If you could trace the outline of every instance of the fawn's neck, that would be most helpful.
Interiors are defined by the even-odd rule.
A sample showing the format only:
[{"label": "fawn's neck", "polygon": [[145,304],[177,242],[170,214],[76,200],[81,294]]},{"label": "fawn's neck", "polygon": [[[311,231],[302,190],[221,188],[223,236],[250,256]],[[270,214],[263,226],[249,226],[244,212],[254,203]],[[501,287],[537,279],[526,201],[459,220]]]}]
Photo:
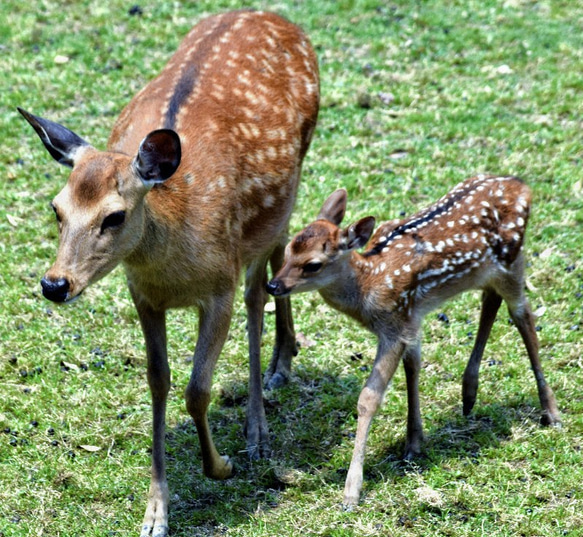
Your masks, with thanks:
[{"label": "fawn's neck", "polygon": [[319,289],[320,294],[327,303],[334,308],[348,315],[367,327],[368,324],[364,312],[364,308],[363,291],[359,276],[360,276],[356,261],[359,254],[353,251],[350,255],[338,260],[337,275],[333,282],[326,286]]}]

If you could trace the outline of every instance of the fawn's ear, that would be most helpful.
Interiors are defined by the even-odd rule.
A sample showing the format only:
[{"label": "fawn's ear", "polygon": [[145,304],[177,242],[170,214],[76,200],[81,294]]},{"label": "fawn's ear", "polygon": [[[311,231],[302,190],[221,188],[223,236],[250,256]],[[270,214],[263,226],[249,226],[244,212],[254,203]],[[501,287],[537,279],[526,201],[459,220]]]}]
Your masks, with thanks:
[{"label": "fawn's ear", "polygon": [[358,249],[366,244],[370,238],[373,232],[375,224],[375,218],[371,216],[363,218],[352,224],[344,230],[342,231],[340,243],[341,243],[341,248],[348,250]]},{"label": "fawn's ear", "polygon": [[346,209],[347,197],[347,193],[345,189],[338,189],[327,198],[322,207],[318,215],[317,219],[326,220],[338,226],[344,217]]}]

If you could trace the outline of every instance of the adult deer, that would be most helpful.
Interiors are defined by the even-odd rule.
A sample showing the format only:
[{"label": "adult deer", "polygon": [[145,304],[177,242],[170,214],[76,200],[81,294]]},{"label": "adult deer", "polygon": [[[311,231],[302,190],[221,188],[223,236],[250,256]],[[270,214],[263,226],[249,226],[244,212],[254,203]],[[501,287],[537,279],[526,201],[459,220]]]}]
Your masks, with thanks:
[{"label": "adult deer", "polygon": [[359,397],[357,430],[353,455],[344,490],[344,505],[349,506],[358,503],[362,486],[365,447],[371,422],[401,358],[405,367],[408,397],[407,435],[405,457],[412,458],[420,452],[423,435],[419,404],[418,379],[421,362],[419,332],[424,315],[455,295],[470,289],[483,289],[481,317],[476,341],[463,377],[463,413],[470,414],[476,400],[479,367],[486,343],[502,300],[506,302],[511,316],[523,339],[536,380],[542,411],[542,423],[546,425],[560,424],[560,416],[552,390],[545,381],[538,354],[538,345],[533,316],[524,293],[524,270],[523,243],[530,207],[531,192],[518,178],[478,176],[461,183],[435,204],[405,220],[384,223],[377,230],[363,256],[354,250],[367,244],[376,221],[373,217],[366,217],[342,230],[339,226],[345,214],[347,194],[345,190],[337,190],[326,200],[316,220],[296,235],[286,249],[284,266],[268,284],[268,291],[276,297],[285,297],[295,292],[318,290],[328,304],[356,319],[378,336],[377,355],[370,375]]},{"label": "adult deer", "polygon": [[[281,266],[290,214],[294,205],[301,168],[316,123],[319,104],[318,60],[302,30],[275,14],[240,10],[207,18],[193,28],[158,77],[149,83],[125,108],[112,129],[107,151],[100,151],[63,126],[20,110],[56,160],[73,168],[67,184],[52,202],[59,225],[59,246],[56,261],[41,280],[43,295],[54,302],[70,302],[121,262],[125,268],[129,288],[141,322],[147,349],[147,374],[153,402],[152,479],[142,535],[167,535],[168,489],[165,470],[165,409],[170,380],[166,341],[165,312],[170,308],[197,306],[199,313],[199,332],[191,377],[186,390],[186,405],[195,422],[201,446],[204,474],[220,480],[232,475],[230,458],[218,456],[207,420],[213,370],[228,332],[234,297],[242,267],[247,267],[244,300],[247,307],[250,369],[246,430],[248,451],[255,458],[268,453],[268,430],[263,406],[260,358],[260,339],[265,301],[266,265],[269,261],[274,272]],[[276,301],[276,344],[265,381],[273,388],[287,380],[296,346],[290,306],[288,299]]]}]

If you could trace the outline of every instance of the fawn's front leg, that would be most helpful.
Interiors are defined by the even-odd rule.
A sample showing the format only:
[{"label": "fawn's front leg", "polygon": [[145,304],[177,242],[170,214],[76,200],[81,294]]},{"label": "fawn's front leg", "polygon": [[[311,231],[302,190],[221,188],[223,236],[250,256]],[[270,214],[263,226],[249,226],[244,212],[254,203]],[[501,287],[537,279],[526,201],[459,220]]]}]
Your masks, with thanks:
[{"label": "fawn's front leg", "polygon": [[358,504],[363,482],[363,466],[367,439],[372,419],[378,410],[389,382],[393,376],[405,349],[405,344],[400,341],[389,341],[381,337],[378,344],[377,353],[372,371],[359,397],[357,406],[358,414],[358,423],[353,454],[345,485],[343,505],[346,509]]},{"label": "fawn's front leg", "polygon": [[420,410],[419,393],[419,375],[421,367],[421,348],[419,340],[415,344],[408,346],[404,353],[403,360],[406,376],[408,405],[407,428],[407,437],[404,455],[404,460],[410,460],[421,454],[421,447],[423,440],[423,430]]}]

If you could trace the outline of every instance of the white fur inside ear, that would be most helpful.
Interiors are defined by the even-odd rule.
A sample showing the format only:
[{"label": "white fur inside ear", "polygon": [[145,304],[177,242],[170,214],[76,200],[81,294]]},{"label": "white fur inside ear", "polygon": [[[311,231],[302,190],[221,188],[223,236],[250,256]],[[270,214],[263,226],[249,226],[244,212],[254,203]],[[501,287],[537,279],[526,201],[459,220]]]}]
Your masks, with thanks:
[{"label": "white fur inside ear", "polygon": [[338,243],[338,246],[341,251],[348,251],[355,248],[355,245],[353,244],[355,237],[354,231],[352,226],[348,227],[350,228],[345,229],[342,233]]},{"label": "white fur inside ear", "polygon": [[142,184],[148,191],[152,189],[155,185],[160,183],[160,181],[158,180],[152,179],[148,180],[143,178],[139,172],[138,170],[136,158],[132,162],[132,171],[137,178],[139,179]]},{"label": "white fur inside ear", "polygon": [[362,222],[360,221],[351,225],[343,231],[341,238],[339,242],[339,247],[343,250],[352,250],[357,249],[365,245],[371,233],[363,234],[360,224]]},{"label": "white fur inside ear", "polygon": [[90,149],[92,149],[92,146],[88,145],[81,145],[79,146],[78,146],[72,151],[68,154],[68,156],[73,163],[74,166],[78,163],[85,153]]}]

